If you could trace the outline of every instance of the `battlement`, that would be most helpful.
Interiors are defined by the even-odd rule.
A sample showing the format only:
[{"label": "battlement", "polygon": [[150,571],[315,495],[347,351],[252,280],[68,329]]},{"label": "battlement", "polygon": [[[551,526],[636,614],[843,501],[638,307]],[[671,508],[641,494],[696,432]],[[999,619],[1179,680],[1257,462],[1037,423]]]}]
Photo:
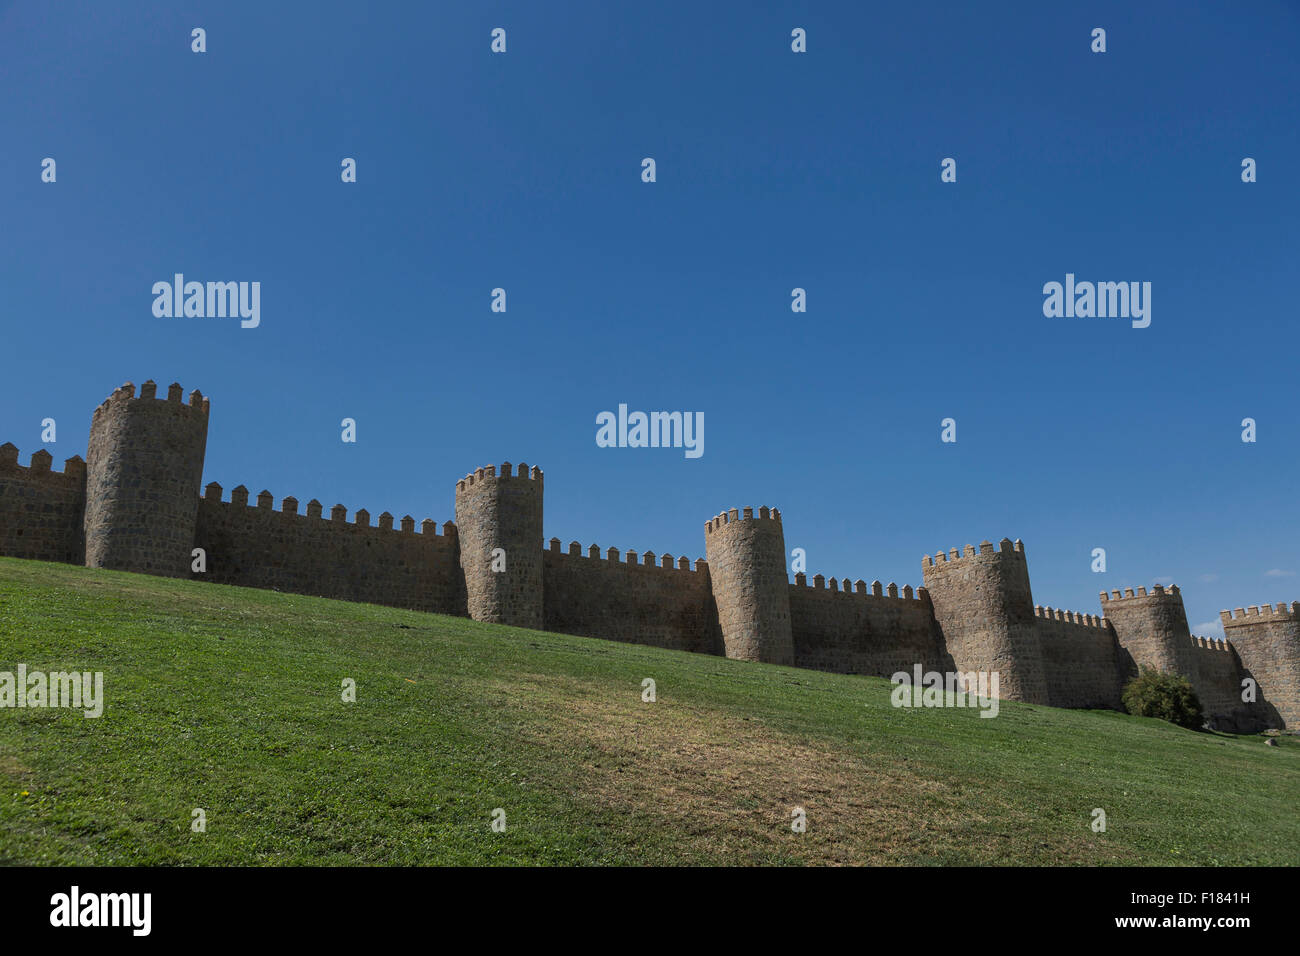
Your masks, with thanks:
[{"label": "battlement", "polygon": [[1159,584],[1154,584],[1149,594],[1145,587],[1139,587],[1135,590],[1131,587],[1124,588],[1122,593],[1117,589],[1110,592],[1100,591],[1100,602],[1105,603],[1124,601],[1131,599],[1160,597],[1181,600],[1181,593],[1178,587],[1172,584],[1167,588]]},{"label": "battlement", "polygon": [[541,469],[535,466],[530,469],[528,465],[522,462],[516,467],[509,462],[502,462],[499,475],[495,465],[489,465],[478,469],[457,482],[456,489],[458,494],[470,491],[477,486],[481,486],[486,482],[500,478],[512,478],[536,481],[540,485],[543,481],[543,473]]},{"label": "battlement", "polygon": [[1217,639],[1212,637],[1192,636],[1191,640],[1194,646],[1200,649],[1222,652],[1226,652],[1230,650],[1230,645],[1225,639]]},{"label": "battlement", "polygon": [[1293,602],[1289,605],[1280,602],[1276,605],[1251,606],[1245,609],[1237,608],[1233,611],[1221,610],[1220,615],[1223,626],[1244,626],[1275,621],[1294,620],[1300,617],[1300,602]]},{"label": "battlement", "polygon": [[781,513],[778,509],[761,506],[756,516],[753,507],[745,507],[742,514],[740,510],[733,508],[728,511],[723,512],[706,522],[705,527],[706,535],[711,534],[729,524],[744,521],[770,521],[780,527],[781,521]]},{"label": "battlement", "polygon": [[1106,618],[1083,613],[1035,605],[1034,610],[1035,617],[1046,620],[1052,620],[1084,626],[1101,628],[1105,628],[1109,625]]},{"label": "battlement", "polygon": [[[400,519],[400,526],[394,527],[394,516],[386,511],[380,514],[377,525],[372,525],[370,512],[365,509],[356,510],[353,521],[347,522],[347,508],[340,503],[333,506],[328,517],[324,516],[322,503],[315,499],[308,501],[305,512],[300,512],[298,498],[291,496],[283,497],[280,510],[274,507],[274,497],[267,489],[257,494],[253,510],[288,517],[323,520],[358,530],[387,531],[397,534],[417,534],[416,523],[412,516],[407,515]],[[236,508],[249,508],[249,489],[241,484],[230,490],[229,500],[223,500],[223,488],[218,482],[210,482],[205,486],[202,502]],[[420,523],[419,531],[421,535],[453,538],[457,536],[457,526],[451,521],[444,522],[440,530],[437,522],[427,518]]]},{"label": "battlement", "polygon": [[574,558],[584,561],[597,561],[629,567],[638,567],[647,570],[680,571],[694,573],[708,571],[708,563],[703,559],[697,559],[692,570],[690,558],[683,556],[675,560],[666,552],[658,556],[652,551],[642,553],[632,550],[625,551],[625,560],[620,560],[620,549],[609,547],[602,556],[601,548],[594,543],[584,550],[578,541],[570,541],[567,550],[563,549],[561,539],[552,536],[548,543],[547,556],[551,558]]},{"label": "battlement", "polygon": [[822,592],[828,595],[839,594],[870,599],[890,599],[912,602],[925,602],[930,599],[925,587],[914,588],[908,584],[900,589],[894,582],[884,585],[878,580],[872,582],[869,586],[861,578],[852,583],[848,577],[843,579],[827,578],[820,574],[813,576],[810,583],[807,575],[801,572],[795,575],[795,581],[790,587],[816,592]]},{"label": "battlement", "polygon": [[31,454],[28,467],[18,464],[19,449],[11,443],[0,444],[0,473],[17,477],[58,482],[84,482],[86,475],[86,464],[80,456],[73,456],[65,460],[63,472],[51,471],[53,456],[44,449],[39,449]]},{"label": "battlement", "polygon": [[972,544],[967,544],[963,550],[952,548],[946,553],[942,551],[937,552],[932,559],[929,555],[923,555],[922,563],[923,569],[959,563],[967,559],[995,553],[1019,555],[1022,561],[1025,557],[1023,543],[1019,538],[1014,542],[1004,537],[999,543],[996,549],[992,543],[986,540],[981,543],[978,550]]},{"label": "battlement", "polygon": [[112,407],[134,402],[151,401],[164,402],[188,410],[192,413],[201,415],[206,418],[210,411],[210,400],[202,395],[197,388],[190,393],[187,404],[183,402],[183,387],[178,383],[171,383],[164,399],[157,396],[157,384],[149,379],[140,387],[140,396],[136,397],[134,384],[130,382],[125,383],[117,389],[95,409],[92,418],[92,423]]}]

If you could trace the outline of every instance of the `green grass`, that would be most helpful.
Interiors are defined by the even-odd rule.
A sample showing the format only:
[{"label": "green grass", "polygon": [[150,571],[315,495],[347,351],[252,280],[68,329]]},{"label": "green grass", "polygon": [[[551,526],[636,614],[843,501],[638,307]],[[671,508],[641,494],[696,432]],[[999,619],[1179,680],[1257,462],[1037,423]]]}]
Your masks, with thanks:
[{"label": "green grass", "polygon": [[[996,719],[980,719],[975,710],[892,708],[888,681],[768,666],[322,599],[0,558],[0,669],[103,671],[107,706],[98,720],[65,710],[0,709],[0,862],[24,864],[1290,864],[1300,863],[1300,741],[1197,733],[1140,717],[1005,703]],[[489,818],[497,807],[506,810],[506,832],[492,832]],[[193,809],[206,810],[207,832],[191,832]],[[357,702],[342,702],[341,682],[356,679]],[[641,701],[645,677],[656,680],[658,702]],[[1091,831],[1092,809],[1106,811],[1107,832]],[[796,806],[807,813],[807,832],[791,831]]]}]

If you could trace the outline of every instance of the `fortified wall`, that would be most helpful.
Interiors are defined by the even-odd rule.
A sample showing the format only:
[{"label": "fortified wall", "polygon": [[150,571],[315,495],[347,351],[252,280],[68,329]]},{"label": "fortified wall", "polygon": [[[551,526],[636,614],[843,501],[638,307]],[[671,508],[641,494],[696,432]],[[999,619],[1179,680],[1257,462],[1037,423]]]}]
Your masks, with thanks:
[{"label": "fortified wall", "polygon": [[173,384],[162,398],[151,381],[138,394],[128,382],[94,411],[86,461],[73,456],[55,473],[49,452],[39,449],[24,468],[12,443],[0,445],[0,554],[403,607],[519,626],[828,671],[889,677],[899,671],[998,672],[1000,697],[1058,707],[1119,709],[1122,687],[1144,664],[1185,675],[1194,684],[1212,727],[1237,732],[1300,726],[1300,602],[1222,612],[1226,642],[1191,636],[1178,587],[1102,592],[1100,616],[1034,605],[1024,545],[1005,539],[923,557],[921,588],[798,574],[789,582],[781,512],[767,507],[728,510],[704,523],[705,560],[543,539],[543,472],[526,464],[481,467],[455,484],[455,522],[380,515],[333,505],[326,516],[322,502],[285,497],[277,510],[272,493],[236,486],[224,500],[222,486],[211,482],[200,492],[210,408],[208,398]]}]

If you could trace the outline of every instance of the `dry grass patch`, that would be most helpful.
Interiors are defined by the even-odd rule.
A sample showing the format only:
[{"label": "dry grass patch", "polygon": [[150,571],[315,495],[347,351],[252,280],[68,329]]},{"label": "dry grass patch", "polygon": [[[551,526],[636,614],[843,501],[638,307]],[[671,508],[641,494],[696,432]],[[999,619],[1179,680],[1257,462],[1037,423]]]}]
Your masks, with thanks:
[{"label": "dry grass patch", "polygon": [[16,779],[32,775],[32,770],[18,761],[16,757],[8,754],[0,754],[0,775],[9,778]]},{"label": "dry grass patch", "polygon": [[[901,863],[988,822],[987,816],[953,794],[943,782],[872,753],[849,753],[818,741],[800,740],[755,720],[679,702],[642,703],[638,687],[619,692],[605,686],[553,675],[527,674],[498,684],[500,708],[519,711],[519,741],[530,746],[562,751],[575,769],[567,788],[575,798],[618,813],[653,818],[654,827],[667,827],[704,861],[716,859],[844,865]],[[795,807],[807,812],[807,832],[798,835],[790,828]]]}]

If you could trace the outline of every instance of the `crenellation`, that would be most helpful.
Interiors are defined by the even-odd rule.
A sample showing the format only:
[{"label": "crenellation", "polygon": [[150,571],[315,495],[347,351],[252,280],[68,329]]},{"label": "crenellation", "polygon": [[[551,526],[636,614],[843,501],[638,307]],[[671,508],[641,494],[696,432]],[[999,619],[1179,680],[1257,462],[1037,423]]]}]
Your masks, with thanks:
[{"label": "crenellation", "polygon": [[[408,514],[399,520],[389,511],[380,514],[377,525],[370,525],[371,514],[367,509],[359,509],[355,514],[352,522],[348,522],[346,506],[339,504],[332,507],[329,520],[354,529],[360,528],[409,534],[417,534],[415,518]],[[323,504],[314,498],[307,503],[305,512],[300,512],[300,500],[290,495],[282,499],[280,508],[276,509],[273,493],[264,489],[255,496],[254,511],[293,518],[323,519]],[[200,503],[240,508],[249,507],[250,495],[249,489],[241,484],[231,490],[229,502],[223,500],[223,486],[214,481],[204,486]],[[426,518],[420,523],[419,534],[432,537],[455,537],[455,524],[449,521],[440,529],[435,520]],[[75,457],[68,462],[80,463],[80,459]]]},{"label": "crenellation", "polygon": [[839,578],[818,574],[809,579],[805,573],[797,572],[789,588],[807,590],[814,595],[820,594],[827,598],[832,595],[872,601],[921,602],[929,600],[924,588],[906,585],[901,588],[891,582],[887,588],[878,581],[869,586],[862,578],[854,581],[847,577]]},{"label": "crenellation", "polygon": [[85,563],[84,516],[87,480],[85,464],[78,455],[66,459],[62,471],[52,471],[53,457],[46,449],[39,449],[31,455],[27,467],[18,463],[19,449],[7,441],[0,449],[0,554],[35,560]]},{"label": "crenellation", "polygon": [[12,443],[5,443],[0,449],[0,474],[7,474],[14,477],[43,483],[53,487],[84,487],[86,472],[85,462],[80,457],[75,455],[65,460],[62,471],[53,471],[53,457],[46,449],[38,449],[29,456],[29,464],[25,466],[18,463],[19,451]]},{"label": "crenellation", "polygon": [[627,550],[611,547],[603,552],[599,545],[593,544],[584,549],[580,542],[572,541],[565,547],[561,539],[553,537],[546,541],[545,556],[548,561],[578,559],[584,562],[599,562],[637,573],[649,571],[682,571],[695,573],[708,570],[706,563],[701,560],[693,571],[690,559],[684,555],[676,559],[669,553],[658,554],[653,551],[638,552],[635,548]]},{"label": "crenellation", "polygon": [[1043,621],[1059,621],[1065,624],[1081,627],[1098,628],[1105,628],[1104,618],[1090,614],[1070,610],[1053,608],[1049,606],[1034,605],[1034,617]]}]

